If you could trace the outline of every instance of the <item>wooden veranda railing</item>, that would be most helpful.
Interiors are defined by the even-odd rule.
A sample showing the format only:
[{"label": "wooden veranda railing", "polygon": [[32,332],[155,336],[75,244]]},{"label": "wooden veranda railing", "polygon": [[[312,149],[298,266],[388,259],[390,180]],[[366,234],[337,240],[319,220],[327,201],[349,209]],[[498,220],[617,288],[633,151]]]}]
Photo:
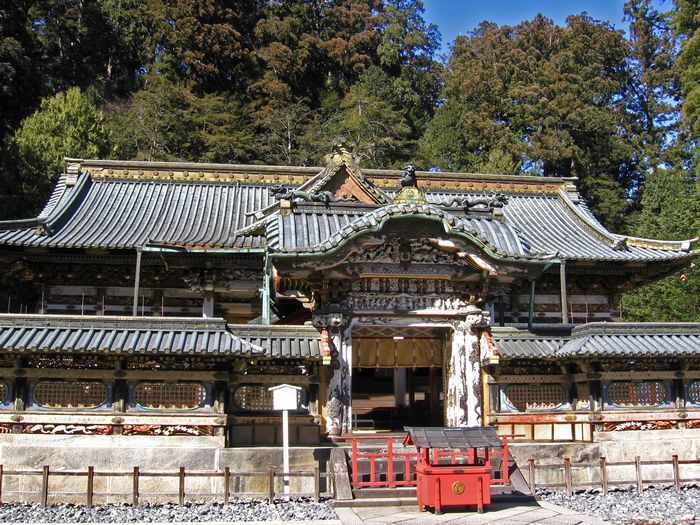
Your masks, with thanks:
[{"label": "wooden veranda railing", "polygon": [[[354,489],[412,486],[417,484],[415,467],[419,453],[414,450],[406,450],[403,446],[404,436],[349,436],[338,439],[350,442],[351,454],[351,484]],[[500,436],[502,443],[501,449],[479,450],[477,455],[486,463],[491,461],[493,474],[491,483],[497,485],[510,485],[509,470],[509,443],[508,439],[517,435]],[[466,461],[473,464],[476,459],[475,450],[463,451],[443,451],[433,450],[433,463],[456,464]],[[362,472],[361,465],[368,467],[368,471]]]},{"label": "wooden veranda railing", "polygon": [[[181,466],[177,471],[144,471],[137,467],[130,471],[98,471],[91,465],[85,470],[51,470],[49,466],[43,466],[41,470],[23,469],[7,469],[0,465],[0,504],[19,496],[36,498],[43,508],[49,504],[49,496],[65,496],[82,497],[88,507],[92,507],[97,497],[121,498],[122,502],[130,502],[135,508],[144,499],[151,497],[170,498],[181,506],[184,506],[188,496],[198,500],[205,498],[218,500],[227,505],[232,497],[265,496],[271,504],[278,493],[275,486],[276,478],[285,477],[296,478],[313,477],[313,492],[292,492],[289,496],[298,496],[311,497],[317,503],[322,496],[332,497],[331,486],[332,474],[320,472],[319,466],[310,471],[299,471],[286,473],[271,467],[267,471],[247,472],[232,472],[228,466],[222,471],[188,470]],[[266,493],[234,492],[231,486],[235,478],[266,477],[268,489]],[[99,492],[95,490],[95,478],[125,478],[131,478],[131,492]],[[145,478],[177,478],[177,492],[144,492],[141,482]],[[222,490],[218,493],[197,491],[187,492],[186,481],[193,478],[223,479]],[[60,477],[85,477],[85,488],[84,492],[50,490],[50,481]],[[41,477],[41,482],[39,491],[19,490],[7,490],[8,477]],[[326,478],[325,491],[321,492],[321,478]]]}]

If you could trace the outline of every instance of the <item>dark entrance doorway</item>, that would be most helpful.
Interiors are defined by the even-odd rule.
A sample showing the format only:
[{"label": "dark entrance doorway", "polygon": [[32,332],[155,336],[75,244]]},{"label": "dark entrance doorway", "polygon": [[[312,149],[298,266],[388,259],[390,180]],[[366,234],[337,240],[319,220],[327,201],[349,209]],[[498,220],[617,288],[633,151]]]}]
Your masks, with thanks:
[{"label": "dark entrance doorway", "polygon": [[422,426],[441,426],[443,422],[442,393],[443,389],[442,364],[445,343],[444,330],[431,328],[397,327],[360,327],[353,332],[353,378],[352,383],[353,427],[355,431],[379,431],[402,430],[405,425]]}]

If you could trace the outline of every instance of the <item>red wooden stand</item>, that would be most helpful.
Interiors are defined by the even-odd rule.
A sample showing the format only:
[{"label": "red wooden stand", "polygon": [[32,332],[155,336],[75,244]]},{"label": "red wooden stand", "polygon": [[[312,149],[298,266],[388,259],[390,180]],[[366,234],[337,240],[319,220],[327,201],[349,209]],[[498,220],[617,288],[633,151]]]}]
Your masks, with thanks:
[{"label": "red wooden stand", "polygon": [[426,465],[421,462],[416,466],[417,480],[417,495],[419,511],[424,511],[426,507],[433,507],[436,514],[441,514],[443,506],[462,506],[475,505],[479,513],[483,513],[485,505],[491,504],[490,482],[491,476],[491,466],[464,466],[444,465],[436,466]]}]

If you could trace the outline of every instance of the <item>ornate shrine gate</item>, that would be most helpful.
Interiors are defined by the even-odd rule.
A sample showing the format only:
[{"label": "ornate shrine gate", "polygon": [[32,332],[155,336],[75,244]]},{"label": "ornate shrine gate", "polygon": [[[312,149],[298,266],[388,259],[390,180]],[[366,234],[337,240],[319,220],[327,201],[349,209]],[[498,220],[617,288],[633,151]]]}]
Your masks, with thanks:
[{"label": "ornate shrine gate", "polygon": [[[316,324],[329,332],[331,342],[330,379],[327,386],[326,429],[332,435],[351,433],[354,422],[364,419],[361,415],[353,418],[353,404],[363,404],[359,394],[387,393],[387,389],[375,384],[374,389],[353,388],[354,378],[364,369],[382,370],[391,369],[393,377],[385,377],[385,384],[393,385],[392,400],[388,408],[396,409],[408,393],[407,421],[416,420],[415,377],[402,387],[402,374],[408,370],[427,370],[428,387],[423,400],[427,409],[422,421],[436,424],[444,422],[448,426],[481,426],[484,403],[480,361],[487,356],[482,350],[482,345],[488,348],[487,336],[488,314],[471,305],[463,311],[446,312],[450,317],[379,317],[361,315],[346,318],[339,314],[315,317]],[[362,408],[373,408],[366,404]],[[413,372],[408,372],[408,380]]]},{"label": "ornate shrine gate", "polygon": [[[362,176],[351,157],[332,160],[323,175],[304,186],[301,192],[288,191],[281,199],[275,219],[262,217],[259,226],[250,226],[249,233],[257,233],[266,223],[269,252],[267,262],[274,301],[279,308],[286,300],[304,302],[312,315],[312,321],[328,342],[327,381],[319,393],[328,433],[336,435],[353,430],[353,373],[366,368],[442,368],[443,376],[444,421],[434,422],[451,426],[481,425],[483,404],[481,364],[491,346],[481,341],[489,323],[488,313],[474,305],[487,303],[517,281],[521,282],[543,272],[546,261],[533,262],[507,256],[496,248],[496,239],[522,251],[519,233],[504,222],[501,207],[508,200],[500,196],[478,202],[478,209],[448,211],[430,202],[417,186],[413,167],[408,167],[399,192],[393,197],[378,190]],[[431,390],[433,417],[437,419],[439,393],[434,372]],[[326,194],[326,202],[311,202],[310,195]],[[401,371],[397,371],[395,384],[401,383]]]}]

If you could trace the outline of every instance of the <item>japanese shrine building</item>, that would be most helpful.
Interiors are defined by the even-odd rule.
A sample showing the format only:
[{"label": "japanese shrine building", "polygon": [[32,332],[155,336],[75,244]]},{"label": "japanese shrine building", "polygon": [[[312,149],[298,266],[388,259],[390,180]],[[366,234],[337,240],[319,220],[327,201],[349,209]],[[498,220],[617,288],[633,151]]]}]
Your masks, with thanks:
[{"label": "japanese shrine building", "polygon": [[361,169],[352,155],[340,147],[327,157],[324,168],[72,160],[37,218],[0,222],[0,262],[12,285],[6,291],[8,313],[0,315],[0,433],[220,436],[227,445],[273,444],[279,440],[278,415],[271,410],[270,386],[286,383],[301,387],[298,410],[293,415],[293,443],[317,444],[322,435],[414,425],[497,425],[502,432],[524,434],[527,439],[589,441],[598,431],[700,427],[700,324],[625,323],[618,306],[621,293],[686,267],[700,252],[697,238],[682,242],[633,238],[610,233],[590,214],[572,179]]}]

